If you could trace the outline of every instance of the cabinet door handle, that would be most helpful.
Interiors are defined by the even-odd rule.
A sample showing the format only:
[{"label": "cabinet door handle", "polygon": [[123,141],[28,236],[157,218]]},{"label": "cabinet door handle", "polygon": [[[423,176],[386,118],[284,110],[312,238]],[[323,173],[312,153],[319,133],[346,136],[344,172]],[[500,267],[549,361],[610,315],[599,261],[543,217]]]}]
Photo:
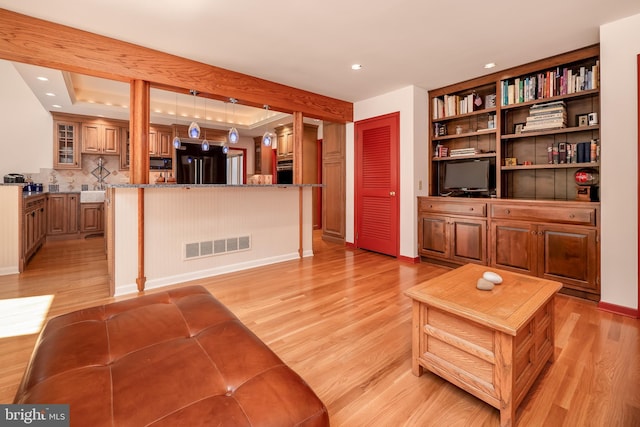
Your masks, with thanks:
[{"label": "cabinet door handle", "polygon": [[391,196],[395,196],[396,195],[395,191],[390,191],[389,195]]},{"label": "cabinet door handle", "polygon": [[35,213],[36,215],[35,211],[33,212],[31,212],[31,216],[34,217],[35,217]]}]

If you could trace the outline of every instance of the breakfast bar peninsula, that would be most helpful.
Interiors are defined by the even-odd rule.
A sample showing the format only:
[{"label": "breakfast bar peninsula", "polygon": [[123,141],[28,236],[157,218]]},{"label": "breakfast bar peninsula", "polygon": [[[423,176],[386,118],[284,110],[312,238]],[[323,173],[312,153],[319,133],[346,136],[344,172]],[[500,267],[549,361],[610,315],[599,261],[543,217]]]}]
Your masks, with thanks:
[{"label": "breakfast bar peninsula", "polygon": [[312,246],[312,189],[316,184],[263,185],[181,184],[117,184],[108,186],[106,196],[106,242],[112,295],[120,295],[235,271],[313,255]]}]

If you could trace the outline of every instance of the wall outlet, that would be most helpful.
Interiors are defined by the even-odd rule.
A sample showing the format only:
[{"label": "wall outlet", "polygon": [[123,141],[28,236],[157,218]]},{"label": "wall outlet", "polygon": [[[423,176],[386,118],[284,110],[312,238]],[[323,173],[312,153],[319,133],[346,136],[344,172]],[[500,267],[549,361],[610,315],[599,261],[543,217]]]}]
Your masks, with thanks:
[{"label": "wall outlet", "polygon": [[418,190],[422,190],[422,180],[419,180],[418,186]]}]

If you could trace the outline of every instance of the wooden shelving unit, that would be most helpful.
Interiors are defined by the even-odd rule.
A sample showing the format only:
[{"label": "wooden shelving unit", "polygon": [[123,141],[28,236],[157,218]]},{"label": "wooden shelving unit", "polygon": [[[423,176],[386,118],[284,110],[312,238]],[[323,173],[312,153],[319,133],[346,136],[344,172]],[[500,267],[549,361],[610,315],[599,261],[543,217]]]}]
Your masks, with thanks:
[{"label": "wooden shelving unit", "polygon": [[[595,45],[492,74],[430,91],[429,144],[429,197],[418,197],[418,253],[432,262],[455,265],[475,263],[562,282],[564,293],[596,301],[600,299],[600,209],[598,189],[594,186],[587,191],[575,183],[575,172],[586,168],[596,177],[599,170],[600,131],[599,46]],[[460,172],[472,177],[464,183],[486,182],[485,167],[488,158],[495,188],[488,191],[472,191],[481,187],[463,187],[458,179]],[[483,162],[482,176],[455,162]],[[579,148],[581,156],[579,161],[568,156],[568,148]],[[457,155],[473,148],[476,154],[451,157],[452,150],[460,149]],[[445,188],[445,172],[455,170],[449,188]],[[561,161],[560,146],[566,149],[565,162]],[[570,76],[568,71],[582,75],[581,81]],[[469,99],[481,101],[469,108]],[[486,105],[495,95],[495,105]],[[467,100],[465,105],[457,104],[460,100]]]},{"label": "wooden shelving unit", "polygon": [[[563,142],[567,144],[595,141],[600,145],[600,117],[598,73],[586,83],[567,94],[569,70],[574,76],[594,69],[599,72],[599,46],[595,45],[428,92],[431,107],[429,148],[430,152],[430,171],[429,196],[437,196],[448,192],[443,188],[444,168],[439,165],[449,162],[488,158],[495,162],[495,190],[486,196],[517,199],[528,198],[561,201],[575,200],[577,188],[572,175],[580,168],[599,168],[599,160],[579,163],[549,164],[548,147]],[[534,130],[516,133],[515,125],[526,123],[532,106],[561,101],[566,107],[566,127]],[[508,99],[507,87],[540,76],[554,83],[536,84],[536,91],[527,93],[535,96],[530,99]],[[467,156],[439,157],[437,151],[438,146],[447,147],[449,151],[461,148],[477,148],[478,154]],[[597,123],[579,127],[578,117],[594,113],[599,118]],[[471,95],[483,101],[470,107],[457,104],[466,99]],[[495,95],[495,106],[487,104],[488,95]],[[506,158],[516,159],[518,165],[507,165]]]}]

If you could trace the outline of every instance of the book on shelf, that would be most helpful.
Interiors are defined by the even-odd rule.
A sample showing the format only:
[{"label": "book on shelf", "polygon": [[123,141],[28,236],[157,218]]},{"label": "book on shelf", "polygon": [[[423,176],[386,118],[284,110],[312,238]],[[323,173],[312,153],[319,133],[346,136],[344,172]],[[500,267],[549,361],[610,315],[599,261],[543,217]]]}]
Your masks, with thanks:
[{"label": "book on shelf", "polygon": [[448,157],[448,147],[442,145],[438,145],[437,147],[436,145],[435,156],[436,157]]},{"label": "book on shelf", "polygon": [[587,163],[594,163],[599,162],[600,150],[597,138],[587,142],[572,143],[566,142],[562,142],[550,143],[547,147],[547,160],[549,164],[564,164]]},{"label": "book on shelf", "polygon": [[450,150],[449,155],[451,157],[462,156],[471,155],[475,155],[479,153],[477,149],[475,148],[463,148],[461,149],[454,149]]},{"label": "book on shelf", "polygon": [[566,143],[564,142],[559,142],[558,145],[558,150],[559,164],[563,164],[567,163],[567,154]]},{"label": "book on shelf", "polygon": [[600,69],[599,60],[590,65],[574,65],[556,68],[526,76],[522,76],[502,81],[503,106],[558,96],[567,95],[599,88]]}]

